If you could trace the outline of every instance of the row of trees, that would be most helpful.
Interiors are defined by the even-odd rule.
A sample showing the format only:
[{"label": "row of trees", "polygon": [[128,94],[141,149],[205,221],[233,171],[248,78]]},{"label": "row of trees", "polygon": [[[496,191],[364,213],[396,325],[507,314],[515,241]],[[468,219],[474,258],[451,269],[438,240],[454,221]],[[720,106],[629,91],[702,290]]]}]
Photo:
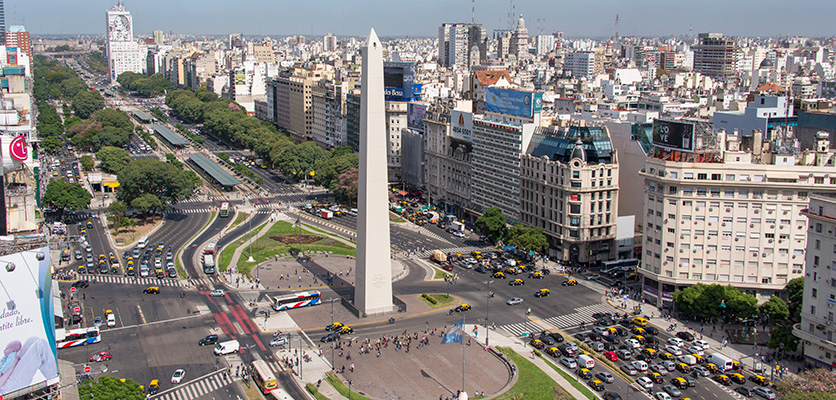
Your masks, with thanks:
[{"label": "row of trees", "polygon": [[33,72],[33,95],[37,101],[46,101],[52,99],[72,99],[72,111],[82,119],[86,119],[96,111],[104,108],[104,100],[98,92],[89,90],[87,86],[77,75],[73,70],[43,56],[35,56]]},{"label": "row of trees", "polygon": [[507,219],[499,208],[493,207],[486,210],[484,214],[477,219],[476,226],[479,232],[495,243],[501,240],[504,244],[515,246],[519,249],[541,252],[545,250],[548,246],[547,240],[541,228],[532,228],[521,224],[517,224],[509,228],[507,226]]},{"label": "row of trees", "polygon": [[117,82],[124,87],[132,91],[136,91],[143,96],[148,97],[157,97],[165,93],[173,88],[173,84],[162,75],[158,73],[150,76],[140,73],[129,72],[121,73],[117,78]]}]

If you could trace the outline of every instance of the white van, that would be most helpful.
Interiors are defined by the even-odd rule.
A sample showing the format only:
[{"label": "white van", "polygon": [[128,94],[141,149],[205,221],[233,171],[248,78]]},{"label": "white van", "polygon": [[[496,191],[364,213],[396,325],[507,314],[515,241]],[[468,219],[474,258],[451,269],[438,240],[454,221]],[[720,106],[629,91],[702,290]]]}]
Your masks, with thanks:
[{"label": "white van", "polygon": [[136,247],[140,249],[144,249],[147,246],[148,242],[148,238],[147,236],[143,236],[138,242]]},{"label": "white van", "polygon": [[590,356],[582,354],[578,356],[577,356],[576,360],[580,368],[592,369],[595,367],[595,363],[594,359]]},{"label": "white van", "polygon": [[116,322],[115,315],[112,313],[108,313],[107,316],[106,322],[108,327],[114,327],[116,326]]},{"label": "white van", "polygon": [[733,360],[729,357],[720,353],[713,353],[707,357],[706,361],[715,365],[723,371],[729,370],[733,368]]},{"label": "white van", "polygon": [[215,347],[214,351],[215,355],[225,355],[238,352],[240,348],[240,343],[236,340],[231,340],[229,341],[221,342]]},{"label": "white van", "polygon": [[697,364],[697,359],[693,355],[685,354],[677,357],[677,360],[682,363],[684,363],[690,366]]}]

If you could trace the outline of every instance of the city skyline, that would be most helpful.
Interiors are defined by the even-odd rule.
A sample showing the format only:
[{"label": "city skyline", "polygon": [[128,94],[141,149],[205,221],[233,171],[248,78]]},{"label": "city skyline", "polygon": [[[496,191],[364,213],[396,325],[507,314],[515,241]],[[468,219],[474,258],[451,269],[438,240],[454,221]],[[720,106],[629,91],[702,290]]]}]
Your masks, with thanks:
[{"label": "city skyline", "polygon": [[[247,35],[322,35],[329,32],[339,36],[364,36],[371,25],[384,37],[436,37],[438,25],[447,22],[471,22],[471,1],[415,0],[404,1],[411,9],[400,4],[375,0],[363,0],[331,6],[336,2],[279,4],[248,0],[235,4],[241,18],[227,18],[230,12],[227,2],[186,0],[174,4],[151,0],[143,2],[127,2],[124,7],[134,15],[135,35],[146,35],[157,29],[178,34],[219,35],[237,32]],[[615,19],[619,14],[618,33],[622,36],[684,36],[701,32],[722,32],[730,36],[833,36],[826,18],[836,12],[836,2],[820,0],[807,0],[792,3],[748,0],[729,2],[711,0],[690,4],[678,4],[674,10],[657,0],[639,0],[627,4],[614,0],[599,0],[593,10],[588,3],[561,4],[526,1],[516,3],[510,23],[512,29],[518,16],[522,14],[531,35],[563,32],[569,37],[610,37],[616,32]],[[6,1],[6,25],[25,24],[32,34],[104,34],[103,16],[116,2],[112,0],[78,3],[31,0],[26,2]],[[495,0],[476,0],[476,22],[484,25],[488,31],[509,28],[510,2]],[[415,23],[405,24],[401,15],[407,16]],[[296,18],[300,14],[311,18]],[[724,14],[716,15],[720,8]]]}]

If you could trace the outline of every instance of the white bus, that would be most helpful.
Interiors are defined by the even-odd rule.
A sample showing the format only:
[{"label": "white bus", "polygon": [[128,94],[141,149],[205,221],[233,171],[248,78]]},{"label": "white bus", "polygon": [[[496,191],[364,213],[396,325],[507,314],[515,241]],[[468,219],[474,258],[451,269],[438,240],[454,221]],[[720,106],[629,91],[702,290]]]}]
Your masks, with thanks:
[{"label": "white bus", "polygon": [[252,377],[255,384],[256,384],[263,394],[268,394],[279,386],[276,378],[272,371],[264,360],[257,360],[252,362]]},{"label": "white bus", "polygon": [[317,290],[312,292],[302,292],[286,296],[279,296],[274,298],[273,301],[272,308],[277,311],[281,311],[308,306],[312,306],[320,304],[321,300],[321,293]]},{"label": "white bus", "polygon": [[[66,330],[63,338],[57,335],[56,340],[56,346],[58,349],[91,344],[101,342],[101,337],[99,327],[92,327]],[[56,330],[56,334],[60,334],[60,330]]]}]

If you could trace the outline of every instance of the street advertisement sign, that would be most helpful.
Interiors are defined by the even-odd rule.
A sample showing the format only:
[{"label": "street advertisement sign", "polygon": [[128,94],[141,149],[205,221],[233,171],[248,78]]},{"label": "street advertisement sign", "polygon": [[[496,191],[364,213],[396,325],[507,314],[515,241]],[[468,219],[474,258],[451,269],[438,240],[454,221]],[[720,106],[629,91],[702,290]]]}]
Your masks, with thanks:
[{"label": "street advertisement sign", "polygon": [[423,122],[426,114],[427,106],[426,104],[416,103],[408,103],[408,110],[407,114],[408,118],[407,123],[409,128],[418,130],[423,132],[424,128]]},{"label": "street advertisement sign", "polygon": [[693,152],[695,143],[694,136],[695,124],[687,122],[675,121],[657,119],[653,121],[652,142],[655,145],[666,149]]},{"label": "street advertisement sign", "polygon": [[451,136],[457,139],[464,140],[472,142],[473,122],[473,114],[469,112],[465,112],[457,110],[451,110]]},{"label": "street advertisement sign", "polygon": [[494,112],[518,116],[526,118],[532,118],[534,114],[541,110],[543,101],[542,97],[542,93],[537,93],[513,90],[491,87],[486,87],[486,110],[490,112]]},{"label": "street advertisement sign", "polygon": [[54,323],[54,316],[49,250],[48,246],[0,257],[0,281],[4,290],[0,295],[0,344],[4,349],[0,364],[0,397],[15,398],[58,382],[58,375]]}]

